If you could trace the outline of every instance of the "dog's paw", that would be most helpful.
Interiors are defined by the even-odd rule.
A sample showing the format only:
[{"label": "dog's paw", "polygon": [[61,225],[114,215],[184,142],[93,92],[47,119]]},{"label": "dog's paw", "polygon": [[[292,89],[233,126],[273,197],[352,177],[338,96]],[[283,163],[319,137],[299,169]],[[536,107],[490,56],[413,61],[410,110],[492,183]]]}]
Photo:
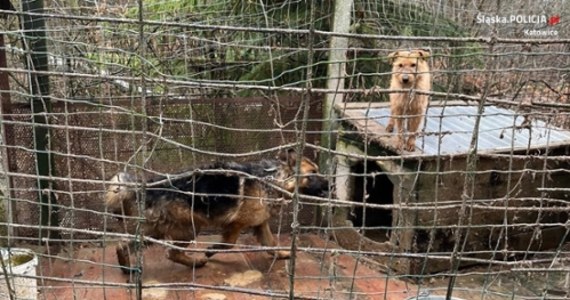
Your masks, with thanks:
[{"label": "dog's paw", "polygon": [[[215,255],[218,252],[210,251],[206,251],[205,254],[206,258],[209,258]],[[209,249],[215,249],[215,247],[211,246],[209,247],[207,248]]]},{"label": "dog's paw", "polygon": [[193,267],[198,268],[204,267],[207,263],[210,260],[206,257],[205,257],[198,259],[194,259],[194,262]]},{"label": "dog's paw", "polygon": [[289,259],[291,256],[291,252],[289,251],[275,251],[272,255],[278,259]]},{"label": "dog's paw", "polygon": [[405,146],[404,149],[405,150],[409,152],[411,152],[415,151],[416,147],[415,146],[415,141],[408,141]]}]

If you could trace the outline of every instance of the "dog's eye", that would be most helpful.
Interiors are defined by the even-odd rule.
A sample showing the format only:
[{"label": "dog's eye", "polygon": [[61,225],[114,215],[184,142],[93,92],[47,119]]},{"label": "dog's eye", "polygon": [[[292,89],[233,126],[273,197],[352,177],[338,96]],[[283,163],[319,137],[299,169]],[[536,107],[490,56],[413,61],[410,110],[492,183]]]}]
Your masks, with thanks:
[{"label": "dog's eye", "polygon": [[411,64],[412,69],[413,68],[416,67],[416,64]]},{"label": "dog's eye", "polygon": [[401,64],[397,65],[401,68],[403,67],[403,64]]}]

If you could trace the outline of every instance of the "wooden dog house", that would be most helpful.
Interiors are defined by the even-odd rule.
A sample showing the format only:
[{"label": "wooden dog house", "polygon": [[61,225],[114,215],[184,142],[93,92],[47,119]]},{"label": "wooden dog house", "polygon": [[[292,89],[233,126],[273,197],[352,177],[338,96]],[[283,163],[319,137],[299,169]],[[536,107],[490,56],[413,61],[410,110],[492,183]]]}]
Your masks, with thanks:
[{"label": "wooden dog house", "polygon": [[[415,152],[403,152],[395,148],[396,136],[385,131],[390,112],[388,103],[342,103],[335,106],[339,119],[339,126],[336,185],[338,199],[359,203],[351,209],[338,208],[333,219],[337,241],[345,247],[373,254],[390,268],[402,274],[421,274],[450,270],[450,258],[454,249],[463,266],[492,259],[503,260],[522,255],[526,257],[534,251],[557,248],[567,236],[569,205],[570,169],[568,155],[570,148],[570,131],[559,129],[537,119],[531,119],[532,115],[494,106],[485,106],[479,122],[476,154],[469,158],[473,150],[470,146],[478,114],[478,105],[462,102],[430,103],[423,132],[417,139]],[[476,164],[473,170],[468,167],[469,161]],[[352,225],[354,229],[347,229],[346,224]]]}]

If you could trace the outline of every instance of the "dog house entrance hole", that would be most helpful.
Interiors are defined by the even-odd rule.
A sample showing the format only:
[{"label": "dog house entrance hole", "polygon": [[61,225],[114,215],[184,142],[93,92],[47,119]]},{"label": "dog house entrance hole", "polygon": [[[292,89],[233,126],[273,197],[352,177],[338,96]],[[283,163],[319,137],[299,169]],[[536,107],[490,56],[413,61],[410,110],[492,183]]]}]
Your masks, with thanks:
[{"label": "dog house entrance hole", "polygon": [[[351,174],[353,174],[352,197],[352,201],[370,204],[393,204],[393,193],[394,185],[385,173],[375,162],[370,161],[368,162],[359,162],[351,167]],[[389,240],[392,223],[392,209],[386,209],[374,207],[355,206],[349,216],[355,228],[362,228],[361,233],[367,237],[379,242],[383,242]]]}]

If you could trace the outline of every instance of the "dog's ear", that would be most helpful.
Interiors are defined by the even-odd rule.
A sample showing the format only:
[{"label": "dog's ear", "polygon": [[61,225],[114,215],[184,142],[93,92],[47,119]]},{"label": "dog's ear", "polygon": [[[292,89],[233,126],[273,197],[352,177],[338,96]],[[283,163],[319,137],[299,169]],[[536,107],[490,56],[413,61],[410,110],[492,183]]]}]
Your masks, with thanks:
[{"label": "dog's ear", "polygon": [[425,60],[430,57],[431,53],[430,53],[429,49],[419,49],[417,50],[413,51],[417,53],[418,57],[424,60]]},{"label": "dog's ear", "polygon": [[394,60],[399,56],[399,51],[397,51],[390,53],[388,56],[388,60],[390,64],[393,64]]},{"label": "dog's ear", "polygon": [[296,151],[293,149],[288,149],[285,151],[283,151],[279,153],[278,157],[280,161],[286,164],[291,167],[294,167],[296,163],[297,157],[298,156]]}]

